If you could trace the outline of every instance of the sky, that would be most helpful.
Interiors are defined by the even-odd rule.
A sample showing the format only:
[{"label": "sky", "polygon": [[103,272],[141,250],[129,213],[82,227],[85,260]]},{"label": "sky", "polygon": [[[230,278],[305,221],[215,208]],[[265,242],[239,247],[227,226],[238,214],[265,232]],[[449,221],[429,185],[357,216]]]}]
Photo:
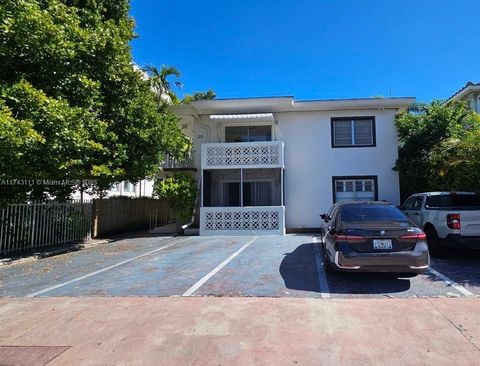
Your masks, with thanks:
[{"label": "sky", "polygon": [[177,1],[131,0],[131,14],[135,20],[137,37],[132,43],[134,61],[140,65],[173,65],[181,71],[183,88],[175,91],[180,95],[214,88],[218,98],[277,96],[294,96],[296,100],[369,97],[376,96],[415,96],[419,102],[447,98],[470,81],[480,82],[480,0],[296,0],[222,0],[203,1],[185,0]]}]

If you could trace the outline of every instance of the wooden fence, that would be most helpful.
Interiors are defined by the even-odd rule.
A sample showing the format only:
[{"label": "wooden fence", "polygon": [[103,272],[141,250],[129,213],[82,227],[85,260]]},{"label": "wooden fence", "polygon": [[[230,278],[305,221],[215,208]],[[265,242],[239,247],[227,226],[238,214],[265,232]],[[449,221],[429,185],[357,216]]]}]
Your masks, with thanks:
[{"label": "wooden fence", "polygon": [[65,203],[46,201],[46,202],[12,203],[0,208],[0,255],[4,256],[12,253],[21,252],[58,245],[80,242],[89,239],[91,234],[92,203],[75,201]]},{"label": "wooden fence", "polygon": [[[53,246],[78,243],[97,237],[135,230],[148,229],[152,224],[152,215],[159,217],[158,212],[162,213],[156,223],[163,223],[164,218],[169,223],[174,221],[175,213],[165,201],[149,198],[112,197],[108,199],[97,199],[87,202],[74,201],[65,203],[50,201],[22,203],[9,203],[0,208],[0,256],[6,256],[15,253],[26,252]],[[165,211],[169,215],[164,215]]]},{"label": "wooden fence", "polygon": [[169,205],[166,201],[149,198],[140,198],[115,197],[106,199],[97,199],[93,200],[93,228],[92,237],[102,237],[108,235],[135,230],[148,229],[150,226],[151,215],[158,210],[170,209]]}]

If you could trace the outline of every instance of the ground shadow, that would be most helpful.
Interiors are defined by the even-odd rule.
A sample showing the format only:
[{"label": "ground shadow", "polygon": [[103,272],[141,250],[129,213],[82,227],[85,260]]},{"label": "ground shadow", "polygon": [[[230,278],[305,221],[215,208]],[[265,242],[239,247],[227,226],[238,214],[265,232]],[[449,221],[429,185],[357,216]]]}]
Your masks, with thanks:
[{"label": "ground shadow", "polygon": [[382,273],[340,272],[327,276],[328,284],[329,282],[330,293],[343,294],[388,294],[405,292],[411,288],[410,278],[414,276],[410,274],[394,273]]},{"label": "ground shadow", "polygon": [[184,236],[180,234],[164,233],[151,233],[147,230],[136,230],[133,231],[118,232],[114,234],[110,235],[105,235],[95,238],[100,240],[105,239],[109,240],[110,242],[114,242],[123,240],[128,239],[139,239],[143,238],[162,237],[171,237]]},{"label": "ground shadow", "polygon": [[292,253],[286,253],[285,256],[280,265],[279,271],[284,281],[286,288],[304,291],[321,292],[316,265],[314,247],[312,243],[299,245]]},{"label": "ground shadow", "polygon": [[[480,251],[478,250],[460,249],[446,248],[441,257],[431,258],[431,268],[432,268],[458,283],[465,286],[480,287]],[[444,280],[430,273],[428,278],[432,281],[442,281]]]},{"label": "ground shadow", "polygon": [[[326,275],[330,293],[347,294],[377,294],[381,293],[385,294],[403,292],[410,289],[410,285],[409,274],[369,273],[337,273],[333,275]],[[280,265],[279,271],[284,281],[287,288],[296,290],[318,292],[322,290],[320,286],[318,273],[317,269],[315,248],[313,243],[299,245],[292,253],[286,253],[284,258]]]}]

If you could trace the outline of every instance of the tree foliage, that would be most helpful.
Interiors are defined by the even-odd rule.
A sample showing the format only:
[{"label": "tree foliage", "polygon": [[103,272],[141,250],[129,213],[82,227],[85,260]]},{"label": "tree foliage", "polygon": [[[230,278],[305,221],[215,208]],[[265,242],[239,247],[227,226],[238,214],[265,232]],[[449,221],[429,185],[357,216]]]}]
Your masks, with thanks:
[{"label": "tree foliage", "polygon": [[420,104],[398,115],[396,119],[396,125],[400,143],[398,160],[395,168],[399,171],[400,179],[402,200],[414,192],[445,190],[457,190],[480,191],[480,116],[468,109],[466,104],[459,102],[454,102],[447,105],[435,100],[430,104]]},{"label": "tree foliage", "polygon": [[149,65],[142,70],[147,73],[151,86],[155,93],[159,104],[170,104],[168,103],[178,104],[178,98],[172,88],[170,80],[172,76],[176,78],[174,83],[177,88],[180,88],[184,85],[178,80],[181,76],[180,71],[176,67],[163,65],[160,69],[153,65]]},{"label": "tree foliage", "polygon": [[177,172],[172,176],[155,183],[154,190],[155,195],[170,202],[177,210],[177,212],[182,219],[187,220],[192,213],[194,207],[197,194],[197,188],[194,179],[185,173]]},{"label": "tree foliage", "polygon": [[[129,0],[11,0],[0,3],[0,106],[0,179],[95,179],[95,189],[105,189],[113,182],[123,180],[135,181],[155,174],[166,151],[176,153],[184,148],[185,138],[177,126],[177,118],[158,102],[149,82],[141,72],[133,67],[129,42],[135,37],[133,20],[129,16]],[[46,194],[65,195],[77,187],[71,186],[59,191],[58,187],[24,187],[0,186],[0,195],[39,196]]]},{"label": "tree foliage", "polygon": [[199,100],[211,100],[216,98],[216,94],[214,90],[210,89],[206,92],[196,92],[191,95],[188,94],[184,96],[184,97],[181,102],[182,104],[186,104]]}]

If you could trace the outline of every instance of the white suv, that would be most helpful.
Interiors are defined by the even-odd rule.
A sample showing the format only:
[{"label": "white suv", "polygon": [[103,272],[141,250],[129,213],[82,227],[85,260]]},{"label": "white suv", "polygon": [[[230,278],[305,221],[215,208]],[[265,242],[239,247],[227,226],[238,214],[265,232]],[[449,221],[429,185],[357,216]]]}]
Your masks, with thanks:
[{"label": "white suv", "polygon": [[405,202],[401,208],[404,213],[426,233],[430,252],[433,256],[442,254],[444,247],[480,249],[480,195],[472,192],[428,192],[411,195]]}]

